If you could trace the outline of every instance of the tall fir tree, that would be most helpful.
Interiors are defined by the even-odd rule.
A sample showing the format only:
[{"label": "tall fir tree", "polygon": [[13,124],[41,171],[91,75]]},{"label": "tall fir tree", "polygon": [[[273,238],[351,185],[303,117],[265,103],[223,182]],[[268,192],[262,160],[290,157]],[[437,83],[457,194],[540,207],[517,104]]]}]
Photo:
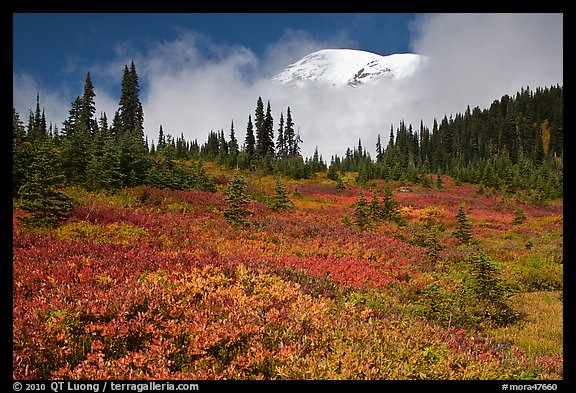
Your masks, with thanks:
[{"label": "tall fir tree", "polygon": [[12,153],[13,163],[12,167],[13,185],[13,196],[17,196],[20,188],[25,182],[31,171],[30,166],[34,156],[34,148],[32,143],[27,136],[24,124],[21,120],[19,115],[13,107],[13,148]]},{"label": "tall fir tree", "polygon": [[367,229],[370,225],[370,210],[369,205],[363,195],[362,195],[359,200],[354,207],[354,223],[361,229]]},{"label": "tall fir tree", "polygon": [[228,144],[229,152],[228,161],[227,163],[229,168],[234,168],[238,165],[238,160],[239,148],[237,139],[235,135],[234,123],[232,119],[230,130],[230,139]]},{"label": "tall fir tree", "polygon": [[268,100],[266,111],[264,113],[264,105],[261,97],[259,97],[257,101],[254,124],[256,136],[256,153],[258,157],[262,159],[266,157],[269,152],[273,154],[274,152],[274,145],[273,138],[274,134],[273,127],[273,118],[271,112],[270,102]]},{"label": "tall fir tree", "polygon": [[468,218],[464,210],[463,206],[459,206],[456,216],[457,224],[454,234],[455,237],[460,240],[461,243],[465,244],[469,244],[472,239],[472,235]]},{"label": "tall fir tree", "polygon": [[119,103],[118,116],[113,125],[117,137],[120,143],[120,147],[121,169],[124,174],[124,185],[129,186],[133,186],[143,184],[147,172],[150,166],[149,148],[144,138],[143,122],[144,118],[142,106],[139,97],[140,87],[139,89],[138,77],[133,60],[130,66],[125,65],[123,74],[121,95]]},{"label": "tall fir tree", "polygon": [[271,153],[274,157],[275,148],[274,141],[274,137],[273,120],[271,108],[270,101],[267,101],[267,107],[265,117],[265,126],[266,134],[265,132],[266,140],[266,154]]},{"label": "tall fir tree", "polygon": [[224,216],[229,223],[233,225],[246,226],[250,224],[250,223],[245,217],[252,213],[245,206],[251,201],[248,196],[247,189],[244,179],[238,172],[235,172],[226,192],[226,196],[225,200],[229,203],[224,213]]},{"label": "tall fir tree", "polygon": [[120,121],[118,133],[119,138],[128,132],[134,131],[143,138],[143,122],[144,118],[143,111],[139,96],[140,91],[137,72],[133,60],[130,66],[125,65],[123,74],[121,94],[119,105],[119,113]]},{"label": "tall fir tree", "polygon": [[295,133],[294,128],[294,123],[293,121],[290,107],[287,108],[286,117],[284,131],[284,139],[287,151],[287,155],[293,157],[299,154],[298,144],[298,140]]},{"label": "tall fir tree", "polygon": [[256,147],[255,145],[256,154],[261,158],[265,156],[267,150],[267,146],[266,142],[267,138],[267,131],[265,125],[265,118],[264,107],[263,102],[261,97],[258,97],[255,113],[254,122],[255,133],[256,139]]},{"label": "tall fir tree", "polygon": [[276,145],[276,149],[277,157],[281,159],[283,159],[287,157],[287,151],[286,144],[284,136],[284,120],[282,112],[280,115],[278,133]]},{"label": "tall fir tree", "polygon": [[83,95],[81,99],[78,121],[82,123],[88,132],[90,136],[94,136],[98,127],[97,120],[96,122],[95,115],[96,109],[94,100],[95,96],[94,87],[92,83],[91,77],[89,72],[88,72],[85,79]]},{"label": "tall fir tree", "polygon": [[73,200],[67,195],[59,190],[64,183],[64,177],[59,164],[57,155],[50,140],[40,141],[35,144],[35,153],[30,164],[29,172],[19,191],[20,199],[20,208],[30,214],[21,219],[26,225],[35,226],[56,226],[63,220],[69,216],[73,208]]},{"label": "tall fir tree", "polygon": [[158,140],[157,145],[157,150],[158,152],[162,151],[166,147],[166,143],[165,136],[164,134],[162,125],[160,125],[159,132]]},{"label": "tall fir tree", "polygon": [[293,203],[289,200],[287,189],[283,182],[279,178],[275,182],[275,194],[270,198],[269,205],[272,210],[284,210],[289,208],[293,206]]},{"label": "tall fir tree", "polygon": [[68,119],[63,122],[63,133],[61,145],[61,152],[60,156],[66,178],[69,182],[76,183],[81,183],[85,180],[86,170],[88,163],[91,159],[92,145],[92,139],[89,133],[86,123],[82,121],[83,99],[78,96],[72,103]]},{"label": "tall fir tree", "polygon": [[247,124],[247,128],[245,140],[245,150],[247,154],[249,160],[250,160],[255,156],[256,150],[256,144],[254,132],[253,125],[251,118],[251,115],[249,115]]}]

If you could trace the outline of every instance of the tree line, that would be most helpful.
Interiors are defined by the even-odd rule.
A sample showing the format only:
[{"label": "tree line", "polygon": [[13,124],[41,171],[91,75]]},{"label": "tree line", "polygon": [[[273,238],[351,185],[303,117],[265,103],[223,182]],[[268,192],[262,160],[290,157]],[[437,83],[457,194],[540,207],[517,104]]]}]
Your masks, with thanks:
[{"label": "tree line", "polygon": [[216,190],[214,180],[205,172],[203,162],[210,161],[239,170],[261,169],[265,174],[280,174],[297,179],[310,177],[314,173],[327,171],[328,176],[342,186],[340,174],[350,171],[357,172],[356,181],[365,182],[373,179],[404,180],[430,185],[430,174],[449,174],[458,181],[477,183],[497,188],[536,190],[540,199],[561,197],[563,188],[562,170],[563,154],[563,88],[559,86],[522,90],[512,97],[506,95],[486,109],[468,107],[464,113],[443,118],[439,124],[435,119],[431,130],[422,123],[417,131],[402,121],[396,130],[391,126],[388,144],[384,146],[378,134],[374,160],[359,139],[357,147],[347,148],[343,157],[333,156],[328,166],[316,147],[312,157],[304,158],[299,150],[302,140],[296,130],[290,107],[280,114],[276,131],[270,102],[258,97],[254,113],[248,116],[243,145],[239,144],[233,120],[227,137],[223,130],[209,132],[206,142],[187,141],[183,134],[175,138],[160,127],[156,144],[149,144],[144,132],[144,117],[136,68],[134,62],[124,66],[119,104],[110,124],[106,112],[96,116],[94,88],[89,71],[84,82],[83,94],[74,100],[61,130],[47,122],[37,94],[35,111],[30,110],[27,127],[13,107],[13,198],[40,198],[29,193],[43,188],[55,191],[65,185],[80,185],[92,191],[117,189],[145,184],[160,188]]},{"label": "tree line", "polygon": [[527,190],[535,193],[536,198],[542,200],[561,197],[563,192],[563,88],[558,85],[547,88],[539,88],[534,91],[524,88],[513,97],[505,95],[499,100],[494,100],[489,108],[481,110],[478,106],[471,110],[469,105],[464,113],[444,117],[440,123],[435,119],[431,130],[421,122],[418,131],[403,122],[395,129],[391,126],[388,144],[384,146],[379,134],[375,147],[376,155],[373,159],[360,140],[357,147],[347,149],[343,157],[332,156],[327,175],[337,181],[340,172],[353,171],[358,172],[357,181],[362,182],[374,179],[401,180],[421,183],[426,186],[431,186],[431,175],[450,175],[460,182],[467,182],[509,191]]}]

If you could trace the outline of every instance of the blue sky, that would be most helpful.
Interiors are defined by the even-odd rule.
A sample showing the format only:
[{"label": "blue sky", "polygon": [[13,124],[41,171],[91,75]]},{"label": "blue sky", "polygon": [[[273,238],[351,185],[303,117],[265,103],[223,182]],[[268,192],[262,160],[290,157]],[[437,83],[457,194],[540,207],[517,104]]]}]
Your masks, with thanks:
[{"label": "blue sky", "polygon": [[258,57],[263,56],[268,47],[279,40],[288,30],[305,32],[319,41],[329,41],[335,37],[347,37],[350,48],[366,50],[385,55],[410,51],[409,23],[416,15],[408,13],[355,14],[339,13],[197,13],[182,14],[176,13],[140,13],[136,14],[86,13],[25,14],[13,14],[14,28],[14,71],[32,75],[48,87],[54,87],[60,84],[78,84],[93,65],[112,59],[122,50],[133,53],[142,52],[160,42],[167,42],[177,39],[182,31],[198,32],[218,45],[239,45],[247,47]]},{"label": "blue sky", "polygon": [[[29,109],[35,108],[37,92],[48,121],[60,127],[75,97],[81,95],[86,72],[90,71],[96,94],[97,114],[104,111],[111,120],[118,105],[123,66],[134,60],[139,76],[145,120],[145,133],[154,141],[162,124],[164,132],[204,142],[210,130],[229,130],[231,120],[242,143],[248,115],[253,113],[258,96],[270,101],[276,121],[289,105],[296,125],[301,128],[304,155],[310,155],[317,145],[325,158],[342,153],[361,138],[365,146],[372,147],[379,132],[386,141],[391,124],[397,126],[401,120],[419,127],[421,119],[428,126],[437,118],[464,111],[468,105],[484,108],[504,94],[514,94],[522,88],[563,84],[563,14],[384,14],[313,13],[174,14],[160,13],[119,14],[28,13],[13,15],[13,105],[26,122]],[[293,94],[270,84],[272,75],[309,53],[325,48],[353,48],[385,55],[410,52],[423,55],[433,60],[427,70],[403,85],[391,90],[346,92],[309,92],[307,96]]]}]

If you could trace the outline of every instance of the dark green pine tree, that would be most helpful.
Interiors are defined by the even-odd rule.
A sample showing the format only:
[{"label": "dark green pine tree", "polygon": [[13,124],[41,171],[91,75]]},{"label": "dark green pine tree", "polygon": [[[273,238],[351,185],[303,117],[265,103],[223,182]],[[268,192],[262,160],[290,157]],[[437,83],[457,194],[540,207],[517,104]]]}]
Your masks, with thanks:
[{"label": "dark green pine tree", "polygon": [[382,215],[385,220],[390,221],[394,221],[401,225],[405,224],[399,210],[399,205],[397,201],[393,199],[393,195],[391,190],[385,188],[384,193],[384,197],[381,206]]},{"label": "dark green pine tree", "polygon": [[83,95],[81,99],[80,107],[79,112],[79,117],[78,121],[82,123],[87,130],[90,136],[94,136],[98,128],[98,125],[95,116],[96,109],[94,100],[95,96],[94,87],[91,80],[89,71],[86,76]]},{"label": "dark green pine tree", "polygon": [[267,147],[266,141],[267,139],[267,132],[265,122],[265,116],[263,102],[260,96],[257,101],[255,113],[254,124],[256,140],[256,155],[261,158],[266,155]]},{"label": "dark green pine tree", "polygon": [[13,196],[17,196],[20,188],[23,185],[31,171],[30,166],[34,156],[34,147],[32,142],[30,142],[26,134],[26,130],[24,125],[15,109],[13,107],[13,148],[12,153],[13,163],[12,167],[13,173]]},{"label": "dark green pine tree", "polygon": [[273,158],[275,151],[274,139],[273,120],[270,103],[268,100],[266,110],[265,119],[266,153],[267,154],[271,153]]},{"label": "dark green pine tree", "polygon": [[43,135],[47,135],[48,134],[45,112],[43,108],[42,113],[40,125],[40,130],[41,130]]},{"label": "dark green pine tree", "polygon": [[139,96],[140,91],[137,74],[133,60],[130,69],[125,65],[122,83],[122,89],[118,112],[118,119],[114,118],[113,126],[116,136],[119,140],[121,164],[121,169],[125,176],[124,181],[124,186],[134,186],[143,184],[148,170],[150,166],[150,158],[148,146],[144,138],[143,123],[143,111]]},{"label": "dark green pine tree", "polygon": [[281,113],[280,116],[278,132],[277,140],[276,145],[276,152],[278,159],[282,159],[286,158],[288,154],[287,153],[286,142],[284,136],[284,122],[283,113]]},{"label": "dark green pine tree", "polygon": [[259,97],[257,101],[257,106],[256,106],[254,123],[256,136],[256,153],[258,157],[262,159],[266,157],[269,152],[274,153],[273,130],[273,119],[271,113],[270,101],[268,101],[266,112],[264,112],[263,100]]},{"label": "dark green pine tree", "polygon": [[127,65],[125,65],[122,83],[121,97],[119,103],[119,113],[120,121],[119,128],[117,131],[118,137],[122,137],[125,133],[134,131],[143,137],[143,111],[139,96],[139,91],[140,93],[138,77],[133,60],[129,69]]},{"label": "dark green pine tree", "polygon": [[361,229],[367,229],[370,225],[370,209],[368,203],[364,197],[365,196],[361,196],[360,200],[355,204],[354,211],[354,223]]},{"label": "dark green pine tree", "polygon": [[285,123],[284,133],[284,137],[289,157],[301,157],[300,150],[300,145],[303,141],[300,137],[299,133],[295,133],[294,128],[294,124],[291,113],[290,107],[287,107],[287,113]]},{"label": "dark green pine tree", "polygon": [[121,170],[120,161],[120,149],[114,137],[110,132],[105,113],[102,113],[100,119],[99,126],[94,137],[93,144],[93,150],[91,158],[87,166],[86,173],[86,188],[93,191],[102,190],[116,190],[122,187],[124,175]]},{"label": "dark green pine tree", "polygon": [[229,204],[224,212],[224,216],[229,223],[233,225],[246,226],[250,224],[250,223],[245,217],[252,213],[245,206],[251,201],[248,196],[247,189],[244,179],[238,172],[235,172],[232,180],[231,180],[227,190],[225,199]]},{"label": "dark green pine tree", "polygon": [[209,192],[215,192],[217,191],[214,179],[207,173],[202,161],[199,160],[196,167],[195,176],[195,182],[194,187],[202,191]]},{"label": "dark green pine tree", "polygon": [[444,188],[442,178],[439,174],[436,179],[436,186],[438,189],[442,189]]},{"label": "dark green pine tree", "polygon": [[376,191],[373,191],[372,198],[371,203],[370,201],[369,208],[370,214],[372,219],[376,221],[379,221],[385,218],[386,218],[383,211],[382,206],[382,205],[379,199]]},{"label": "dark green pine tree", "polygon": [[376,148],[376,162],[382,162],[382,161],[384,157],[384,153],[381,142],[381,137],[379,133],[377,137]]},{"label": "dark green pine tree", "polygon": [[92,145],[92,139],[89,133],[86,123],[82,121],[82,113],[83,101],[81,97],[77,97],[71,106],[68,119],[63,122],[63,132],[61,144],[61,153],[60,155],[63,168],[67,181],[74,183],[83,183],[85,180],[87,166],[91,159]]},{"label": "dark green pine tree", "polygon": [[234,124],[232,120],[230,131],[230,140],[228,144],[229,155],[227,164],[229,168],[235,168],[238,163],[238,159],[239,149],[238,142],[236,138],[234,128]]},{"label": "dark green pine tree", "polygon": [[426,249],[425,251],[426,255],[431,263],[435,266],[440,260],[440,252],[443,248],[443,247],[438,239],[438,232],[437,228],[433,228],[428,230],[425,236],[424,241],[424,245]]},{"label": "dark green pine tree", "polygon": [[40,108],[40,104],[39,93],[37,93],[36,107],[34,112],[30,111],[29,114],[29,119],[27,136],[29,141],[43,140],[48,136],[46,128],[45,119],[43,113]]},{"label": "dark green pine tree", "polygon": [[288,107],[287,112],[284,130],[284,140],[286,148],[287,156],[292,157],[297,155],[298,150],[294,128],[294,124],[292,118],[290,107]]},{"label": "dark green pine tree", "polygon": [[279,178],[275,182],[275,193],[270,200],[269,205],[272,210],[284,210],[289,208],[293,206],[293,204],[290,200],[288,196],[288,192],[286,187],[283,182]]},{"label": "dark green pine tree", "polygon": [[73,209],[73,200],[64,193],[59,190],[64,183],[64,176],[61,170],[56,153],[50,140],[46,140],[35,145],[35,153],[31,162],[28,175],[24,183],[19,190],[20,200],[19,204],[21,209],[29,213],[29,214],[21,219],[25,225],[34,226],[56,226],[70,215]]},{"label": "dark green pine tree", "polygon": [[156,149],[158,153],[159,153],[164,150],[164,149],[166,146],[166,141],[162,125],[160,125],[158,140]]},{"label": "dark green pine tree", "polygon": [[469,244],[472,239],[472,235],[470,229],[470,225],[468,219],[464,210],[463,206],[460,206],[456,215],[457,223],[458,221],[456,228],[454,232],[454,236],[459,239],[461,243],[465,244]]},{"label": "dark green pine tree", "polygon": [[512,223],[514,225],[518,225],[524,223],[527,219],[526,215],[523,209],[521,208],[517,208],[514,212],[514,217]]},{"label": "dark green pine tree", "polygon": [[41,127],[41,115],[40,104],[39,93],[37,93],[36,108],[35,107],[34,118],[34,129],[39,132],[42,130]]},{"label": "dark green pine tree", "polygon": [[218,134],[218,144],[219,146],[218,151],[219,151],[218,155],[216,159],[216,163],[223,164],[227,163],[228,157],[228,143],[225,138],[223,129]]},{"label": "dark green pine tree", "polygon": [[253,124],[251,119],[251,115],[249,115],[247,126],[246,136],[245,141],[245,151],[247,154],[249,160],[253,159],[256,153],[256,145],[254,133]]},{"label": "dark green pine tree", "polygon": [[482,252],[469,254],[465,259],[465,261],[469,267],[471,279],[468,283],[468,288],[477,301],[471,305],[472,312],[481,322],[488,321],[498,325],[504,325],[512,321],[517,317],[513,309],[509,305],[507,301],[509,294],[504,285],[502,285],[499,269],[495,266],[491,258]]}]

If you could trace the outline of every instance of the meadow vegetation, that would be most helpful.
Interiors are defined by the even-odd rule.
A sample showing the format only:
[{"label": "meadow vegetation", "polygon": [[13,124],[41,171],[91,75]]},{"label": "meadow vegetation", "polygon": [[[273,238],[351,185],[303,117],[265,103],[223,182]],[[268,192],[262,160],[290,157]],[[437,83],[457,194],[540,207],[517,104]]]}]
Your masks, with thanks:
[{"label": "meadow vegetation", "polygon": [[244,172],[241,177],[223,166],[211,164],[205,167],[216,179],[217,192],[158,189],[148,186],[127,187],[113,192],[90,192],[70,186],[65,192],[76,201],[72,215],[58,226],[36,230],[24,224],[27,213],[15,202],[13,226],[13,378],[18,379],[522,379],[563,380],[563,201],[553,200],[544,205],[509,196],[502,190],[488,190],[444,176],[441,183],[427,185],[378,180],[357,184],[351,172],[334,181],[321,172],[306,180]]}]

